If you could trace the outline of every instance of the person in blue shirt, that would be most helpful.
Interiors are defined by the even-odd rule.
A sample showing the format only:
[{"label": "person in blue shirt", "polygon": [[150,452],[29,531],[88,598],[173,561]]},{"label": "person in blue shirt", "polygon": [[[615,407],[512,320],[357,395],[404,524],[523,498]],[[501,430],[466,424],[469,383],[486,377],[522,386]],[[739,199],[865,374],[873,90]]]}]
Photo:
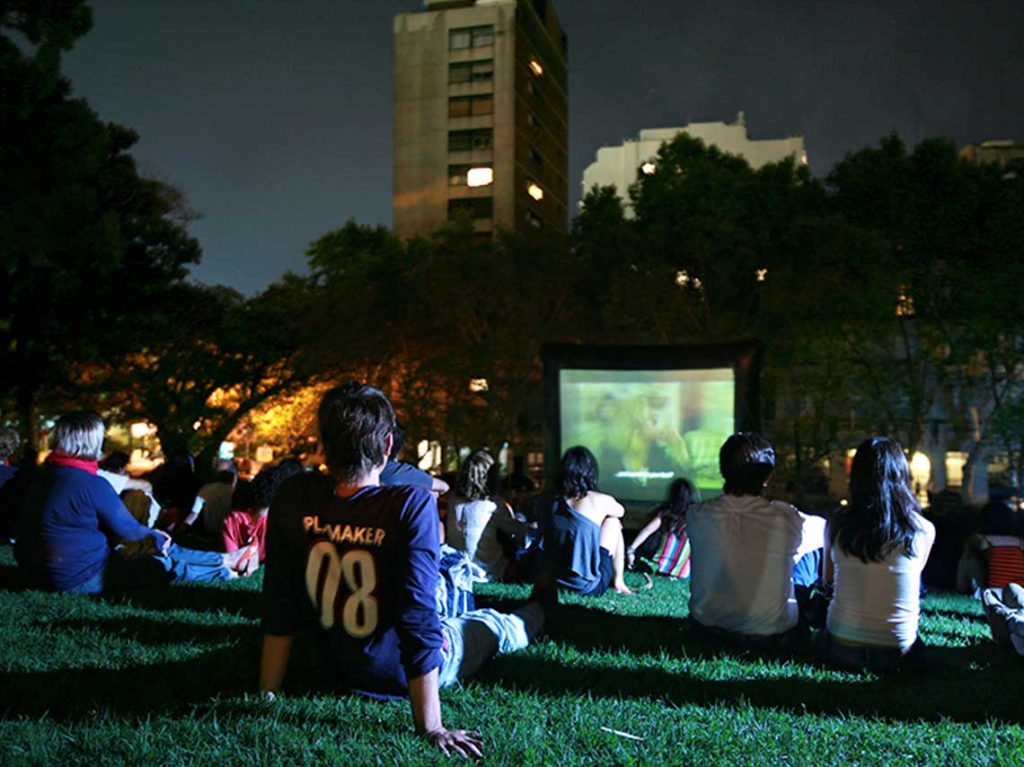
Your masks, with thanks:
[{"label": "person in blue shirt", "polygon": [[406,434],[400,425],[396,423],[393,435],[393,445],[391,454],[379,477],[380,486],[412,485],[426,488],[439,496],[447,493],[450,489],[448,483],[421,470],[409,463],[399,460],[406,441]]},{"label": "person in blue shirt", "polygon": [[[128,511],[108,481],[97,475],[105,431],[102,419],[94,412],[64,414],[55,424],[51,437],[51,451],[43,467],[32,473],[20,498],[14,557],[33,585],[42,588],[75,593],[98,593],[110,588],[150,586],[174,582],[224,580],[248,573],[253,567],[249,550],[229,555],[185,549],[172,543],[169,535],[140,524]],[[152,537],[158,554],[154,556],[122,557],[112,551],[118,543],[141,541]]]},{"label": "person in blue shirt", "polygon": [[259,686],[265,698],[272,701],[281,689],[295,632],[304,626],[320,626],[332,651],[341,688],[376,696],[409,695],[416,730],[444,752],[479,758],[483,750],[478,734],[445,728],[442,721],[438,690],[472,674],[493,654],[521,649],[542,629],[544,613],[535,601],[510,614],[487,609],[470,611],[452,619],[438,616],[436,596],[439,573],[438,515],[434,496],[425,488],[413,486],[380,487],[380,474],[392,449],[395,417],[389,400],[374,387],[352,382],[326,392],[318,409],[321,443],[330,475],[306,474],[294,477],[280,487],[269,511],[264,581],[263,644]]}]

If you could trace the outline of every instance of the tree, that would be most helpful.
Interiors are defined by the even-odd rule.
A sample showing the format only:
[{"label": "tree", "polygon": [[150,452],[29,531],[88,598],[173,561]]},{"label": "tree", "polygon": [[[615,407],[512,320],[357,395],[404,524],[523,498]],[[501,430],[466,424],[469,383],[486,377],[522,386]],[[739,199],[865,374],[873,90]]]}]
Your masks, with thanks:
[{"label": "tree", "polygon": [[134,354],[124,356],[100,385],[105,390],[119,393],[115,399],[122,415],[147,419],[155,425],[164,454],[182,450],[200,454],[202,465],[208,465],[221,443],[246,415],[276,396],[290,393],[313,378],[311,358],[302,352],[308,341],[305,307],[307,280],[288,274],[258,295],[247,300],[235,291],[221,286],[180,285],[174,292],[174,302],[146,329],[150,342]]},{"label": "tree", "polygon": [[3,2],[0,6],[0,194],[0,279],[6,287],[0,294],[0,391],[15,396],[27,442],[35,443],[36,409],[39,399],[68,393],[73,370],[89,363],[101,364],[137,346],[143,318],[164,308],[168,291],[185,277],[187,266],[199,260],[199,246],[184,228],[189,216],[180,194],[166,185],[139,177],[128,151],[137,138],[133,132],[116,125],[103,123],[82,99],[73,99],[69,82],[59,74],[60,55],[91,26],[91,14],[84,2],[51,0],[42,2]]}]

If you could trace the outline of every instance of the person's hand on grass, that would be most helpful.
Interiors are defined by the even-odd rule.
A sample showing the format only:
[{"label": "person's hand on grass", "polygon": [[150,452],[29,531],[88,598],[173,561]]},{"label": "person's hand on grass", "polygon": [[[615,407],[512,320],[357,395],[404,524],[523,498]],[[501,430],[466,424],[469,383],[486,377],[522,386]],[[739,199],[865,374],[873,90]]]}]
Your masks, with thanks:
[{"label": "person's hand on grass", "polygon": [[483,744],[479,733],[475,731],[457,730],[449,730],[442,728],[426,733],[426,738],[443,752],[446,756],[450,756],[452,752],[460,756],[477,760],[482,759],[483,755],[482,748]]}]

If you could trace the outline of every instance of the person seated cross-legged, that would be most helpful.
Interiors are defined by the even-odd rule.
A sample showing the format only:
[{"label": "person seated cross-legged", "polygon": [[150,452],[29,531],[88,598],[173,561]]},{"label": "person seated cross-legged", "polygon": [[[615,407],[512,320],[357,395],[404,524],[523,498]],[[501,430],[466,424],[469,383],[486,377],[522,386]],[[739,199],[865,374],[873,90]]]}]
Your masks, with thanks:
[{"label": "person seated cross-legged", "polygon": [[264,639],[259,687],[269,701],[281,690],[295,632],[306,625],[323,635],[334,659],[340,688],[377,696],[409,696],[416,730],[445,752],[479,758],[483,744],[475,733],[444,728],[437,690],[469,676],[494,654],[522,649],[541,630],[545,616],[539,603],[531,602],[511,614],[485,608],[442,619],[437,612],[436,593],[439,575],[439,520],[435,497],[428,489],[412,486],[381,487],[378,480],[391,450],[395,417],[390,402],[379,390],[354,382],[331,389],[321,400],[318,413],[321,441],[330,477],[315,472],[292,477],[279,488],[268,513],[263,616]]},{"label": "person seated cross-legged", "polygon": [[805,515],[789,504],[762,497],[775,468],[775,452],[770,443],[761,435],[750,432],[731,435],[720,449],[719,464],[724,481],[724,494],[693,507],[688,514],[687,529],[691,545],[691,591],[689,604],[691,628],[699,635],[754,646],[789,645],[807,634],[799,627],[799,609],[793,583],[794,566],[803,556],[823,548],[825,520]]}]

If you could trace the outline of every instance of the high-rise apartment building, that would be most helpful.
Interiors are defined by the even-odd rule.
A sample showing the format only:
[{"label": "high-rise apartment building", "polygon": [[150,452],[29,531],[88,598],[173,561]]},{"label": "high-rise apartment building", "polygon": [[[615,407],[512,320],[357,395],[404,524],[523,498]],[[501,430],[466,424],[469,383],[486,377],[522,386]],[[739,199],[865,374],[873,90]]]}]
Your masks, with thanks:
[{"label": "high-rise apartment building", "polygon": [[499,229],[526,231],[545,229],[567,231],[568,157],[567,41],[549,0],[425,0],[423,11],[400,14],[394,20],[395,68],[393,206],[393,229],[401,239],[436,231],[445,221],[461,215],[470,217],[475,231],[485,235]]}]

